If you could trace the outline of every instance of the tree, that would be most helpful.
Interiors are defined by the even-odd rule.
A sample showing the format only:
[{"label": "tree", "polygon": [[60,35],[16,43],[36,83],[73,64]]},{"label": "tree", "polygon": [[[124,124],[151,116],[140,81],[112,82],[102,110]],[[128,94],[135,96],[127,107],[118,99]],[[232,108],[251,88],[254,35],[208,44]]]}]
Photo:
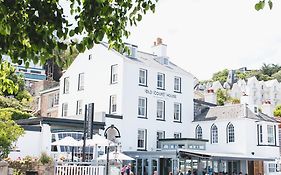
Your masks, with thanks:
[{"label": "tree", "polygon": [[29,105],[32,100],[32,98],[30,94],[27,90],[23,89],[25,88],[23,77],[15,72],[15,68],[9,63],[4,61],[0,65],[0,90],[1,88],[0,95],[0,111],[5,112],[5,111],[11,113],[12,117],[13,120],[20,119],[28,118],[32,116],[32,115],[27,112],[23,112],[26,111],[31,107]]},{"label": "tree", "polygon": [[281,70],[279,70],[279,71],[273,74],[272,76],[275,80],[276,78],[278,82],[281,82]]},{"label": "tree", "polygon": [[223,69],[225,70],[219,71],[213,74],[212,79],[214,81],[220,81],[221,84],[224,84],[226,82],[228,75],[228,71],[229,73],[228,69]]},{"label": "tree", "polygon": [[263,63],[263,66],[261,68],[261,73],[265,75],[271,76],[276,73],[280,70],[281,70],[281,66],[280,66],[277,64],[267,64]]},{"label": "tree", "polygon": [[274,110],[273,112],[274,116],[281,117],[281,105],[277,105]]},{"label": "tree", "polygon": [[[0,4],[0,55],[9,55],[14,63],[21,63],[23,59],[27,67],[32,60],[36,65],[39,61],[43,65],[46,61],[54,56],[53,52],[55,50],[63,51],[69,49],[71,53],[74,47],[80,52],[83,52],[86,48],[90,49],[105,38],[108,40],[109,46],[114,48],[119,51],[125,51],[129,49],[124,49],[125,44],[121,42],[124,37],[128,37],[130,33],[127,28],[131,26],[137,25],[137,22],[141,21],[143,15],[150,11],[155,12],[155,3],[158,1],[148,0],[78,0],[62,1],[56,0],[50,1],[42,0],[44,1],[28,0],[21,1],[11,0],[2,0]],[[60,55],[54,55],[57,57]]]},{"label": "tree", "polygon": [[13,142],[15,142],[18,138],[20,136],[24,133],[24,130],[19,126],[11,119],[12,113],[5,111],[0,111],[0,160],[6,157],[9,153],[12,148]]},{"label": "tree", "polygon": [[217,95],[217,103],[219,106],[223,106],[225,103],[226,102],[229,100],[229,97],[226,90],[222,89],[218,89],[216,93]]},{"label": "tree", "polygon": [[[260,0],[259,2],[255,4],[255,9],[258,11],[264,9],[265,5],[266,5],[266,1],[264,0]],[[270,11],[273,7],[273,4],[271,0],[268,0],[267,3],[268,7],[269,5]]]}]

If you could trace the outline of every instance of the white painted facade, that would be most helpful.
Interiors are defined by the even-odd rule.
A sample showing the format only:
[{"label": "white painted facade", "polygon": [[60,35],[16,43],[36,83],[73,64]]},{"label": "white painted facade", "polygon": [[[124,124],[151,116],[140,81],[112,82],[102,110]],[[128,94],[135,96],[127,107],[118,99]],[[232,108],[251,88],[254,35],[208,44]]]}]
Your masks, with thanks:
[{"label": "white painted facade", "polygon": [[41,125],[41,131],[35,131],[25,130],[25,133],[14,143],[15,147],[15,149],[14,150],[10,152],[9,157],[12,159],[16,159],[19,157],[23,158],[24,157],[28,156],[35,157],[39,157],[41,153],[46,152],[49,156],[51,152],[51,133],[50,126],[46,124],[42,124],[44,125]]},{"label": "white painted facade", "polygon": [[[197,131],[196,129],[199,125],[202,129],[202,138],[210,141],[206,145],[206,150],[210,152],[237,155],[237,157],[246,157],[249,159],[264,158],[279,159],[279,140],[278,123],[273,121],[263,120],[256,118],[252,118],[253,115],[247,114],[251,111],[245,109],[245,105],[239,104],[235,105],[211,107],[209,112],[212,115],[207,117],[210,119],[192,122],[192,129],[193,137],[197,137]],[[218,143],[212,143],[212,134],[211,130],[214,125],[217,127],[218,135]],[[231,123],[234,127],[234,141],[230,143],[228,136],[228,127]],[[268,170],[269,163],[277,163],[275,162],[268,162],[264,161],[265,169],[265,174],[270,174]],[[271,139],[269,134],[268,127],[272,127],[274,137],[274,141],[270,140]],[[242,161],[240,167],[246,167],[247,162]],[[237,113],[243,114],[241,116],[237,116]],[[215,108],[218,112],[213,112]],[[220,117],[220,113],[224,113]],[[219,112],[223,110],[225,112]],[[216,117],[212,119],[211,117]]]},{"label": "white painted facade", "polygon": [[[147,134],[145,138],[145,146],[144,150],[151,151],[156,151],[157,131],[165,131],[165,138],[173,138],[175,133],[181,133],[181,137],[189,137],[191,132],[187,126],[190,124],[193,118],[193,76],[175,65],[171,62],[166,55],[166,45],[161,44],[154,47],[154,53],[159,53],[161,57],[155,55],[142,52],[136,52],[136,58],[129,57],[107,48],[105,44],[99,44],[92,49],[78,55],[67,71],[63,75],[60,80],[60,93],[59,116],[62,116],[62,109],[63,103],[68,103],[67,111],[67,115],[63,117],[84,119],[84,108],[81,115],[76,115],[77,100],[82,100],[82,104],[95,103],[95,113],[103,112],[114,115],[112,117],[105,117],[106,128],[113,124],[120,132],[121,137],[119,141],[121,142],[123,151],[134,151],[138,150],[138,129],[145,129]],[[147,98],[146,117],[142,117],[138,116],[138,103],[139,97]],[[157,100],[165,101],[165,114],[164,120],[157,120]],[[165,74],[165,89],[161,90],[157,88],[157,73]],[[174,103],[181,103],[181,121],[174,121]],[[146,85],[139,85],[139,74],[140,70],[146,70],[147,74],[147,81]],[[174,92],[174,77],[180,77],[181,81],[181,93]],[[84,73],[84,89],[79,91],[78,88],[78,78],[80,73]],[[111,83],[112,78],[111,74],[113,65],[117,65],[117,82]],[[116,100],[116,112],[110,111],[110,100],[112,95]],[[64,93],[64,80],[69,76],[69,93]],[[123,116],[122,119],[113,117],[114,116]]]}]

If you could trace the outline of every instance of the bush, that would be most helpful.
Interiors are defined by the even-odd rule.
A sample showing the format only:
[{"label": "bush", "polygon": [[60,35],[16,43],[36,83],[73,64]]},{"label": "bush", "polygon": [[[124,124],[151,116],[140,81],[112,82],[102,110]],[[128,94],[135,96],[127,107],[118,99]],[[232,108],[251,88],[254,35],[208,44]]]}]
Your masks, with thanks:
[{"label": "bush", "polygon": [[53,161],[52,157],[48,156],[44,151],[42,154],[41,152],[41,155],[38,161],[42,164],[44,165],[52,163]]}]

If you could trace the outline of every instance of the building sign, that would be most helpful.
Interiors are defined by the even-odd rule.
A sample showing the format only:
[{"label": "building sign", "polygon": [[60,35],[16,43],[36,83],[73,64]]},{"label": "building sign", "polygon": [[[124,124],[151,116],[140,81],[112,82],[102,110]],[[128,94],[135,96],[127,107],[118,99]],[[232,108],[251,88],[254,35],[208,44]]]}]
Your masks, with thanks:
[{"label": "building sign", "polygon": [[90,138],[91,140],[93,133],[93,128],[94,112],[94,103],[92,103],[88,104],[85,108],[85,119],[84,123],[85,121],[84,127],[85,125],[84,131],[85,129],[86,138]]},{"label": "building sign", "polygon": [[176,98],[178,97],[174,94],[167,93],[165,92],[155,90],[151,90],[145,89],[145,93],[153,95],[159,97],[165,97],[172,98]]}]

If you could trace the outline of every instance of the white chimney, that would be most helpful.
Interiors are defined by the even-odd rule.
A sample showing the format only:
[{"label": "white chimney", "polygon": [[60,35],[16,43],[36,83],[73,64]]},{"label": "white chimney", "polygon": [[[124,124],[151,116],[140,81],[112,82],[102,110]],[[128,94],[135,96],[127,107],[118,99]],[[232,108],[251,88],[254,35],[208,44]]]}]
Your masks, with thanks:
[{"label": "white chimney", "polygon": [[269,102],[271,101],[266,101],[261,105],[261,109],[262,113],[263,113],[271,117],[275,117],[273,116],[274,106]]},{"label": "white chimney", "polygon": [[208,89],[206,93],[204,95],[205,102],[216,104],[217,104],[217,98],[216,94],[215,94],[213,89]]},{"label": "white chimney", "polygon": [[167,45],[165,44],[163,44],[162,39],[158,37],[154,43],[154,45],[152,47],[152,52],[153,54],[159,56],[157,57],[162,57],[167,58]]}]

